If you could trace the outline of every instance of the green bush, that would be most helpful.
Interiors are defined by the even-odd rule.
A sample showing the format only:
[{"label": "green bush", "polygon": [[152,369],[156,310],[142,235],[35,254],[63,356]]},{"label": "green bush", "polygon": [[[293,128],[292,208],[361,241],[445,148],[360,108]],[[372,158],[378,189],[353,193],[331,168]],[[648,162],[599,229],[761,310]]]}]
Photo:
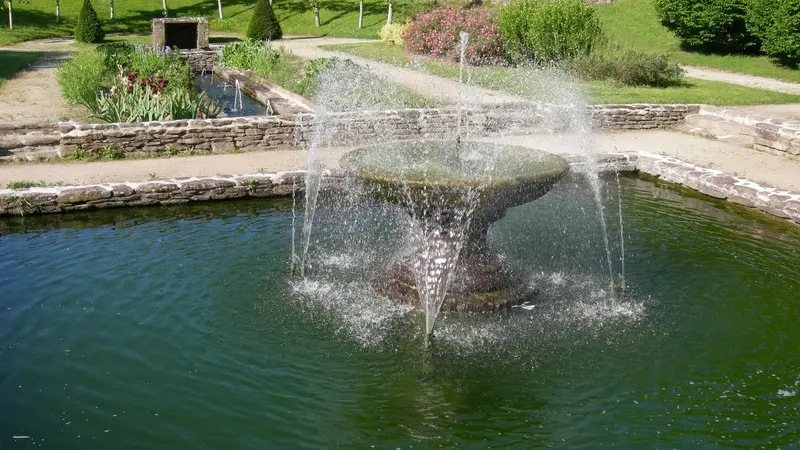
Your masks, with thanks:
[{"label": "green bush", "polygon": [[272,40],[276,40],[282,38],[282,30],[272,8],[268,0],[258,0],[255,6],[252,17],[246,33],[247,38],[259,41]]},{"label": "green bush", "polygon": [[796,0],[752,0],[747,17],[747,25],[752,33],[762,40],[761,49],[763,53],[779,59],[792,66],[800,65],[800,3]]},{"label": "green bush", "polygon": [[74,32],[74,37],[78,42],[91,43],[100,43],[104,38],[104,33],[101,27],[98,17],[89,0],[84,0],[82,5]]},{"label": "green bush", "polygon": [[565,60],[589,54],[603,39],[601,24],[595,9],[580,0],[517,0],[502,8],[499,20],[499,28],[511,58],[542,62]]},{"label": "green bush", "polygon": [[622,85],[629,86],[667,87],[681,85],[684,80],[684,72],[677,63],[670,61],[666,55],[629,51],[618,53],[597,53],[576,59],[568,63],[568,68],[583,80],[612,80]]},{"label": "green bush", "polygon": [[126,71],[133,71],[138,78],[145,78],[162,77],[169,81],[166,90],[169,92],[194,90],[194,75],[187,61],[175,53],[170,54],[146,50],[139,50],[130,54],[127,61],[123,66]]},{"label": "green bush", "polygon": [[74,105],[82,105],[90,110],[94,109],[97,102],[97,94],[100,89],[110,85],[115,71],[109,69],[106,63],[104,54],[88,47],[78,52],[58,69],[57,77],[61,90],[62,96],[67,103]]},{"label": "green bush", "polygon": [[750,53],[757,52],[759,47],[758,38],[748,30],[746,20],[749,0],[656,0],[656,7],[663,25],[674,32],[687,47],[706,51],[740,53]]}]

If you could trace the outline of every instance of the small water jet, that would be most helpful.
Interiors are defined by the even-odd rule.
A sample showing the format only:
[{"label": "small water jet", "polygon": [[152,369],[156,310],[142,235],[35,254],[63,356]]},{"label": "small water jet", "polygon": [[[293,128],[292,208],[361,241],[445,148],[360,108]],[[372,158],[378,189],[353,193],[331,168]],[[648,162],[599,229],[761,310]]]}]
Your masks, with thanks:
[{"label": "small water jet", "polygon": [[389,264],[374,280],[375,288],[387,296],[424,308],[426,316],[426,334],[431,335],[437,315],[441,310],[456,311],[488,311],[502,309],[527,300],[533,294],[530,286],[515,276],[489,248],[486,239],[490,224],[504,217],[506,209],[531,202],[545,194],[569,171],[569,164],[560,156],[527,148],[504,145],[454,141],[423,141],[393,143],[391,150],[382,145],[359,148],[344,156],[341,165],[347,170],[354,172],[379,200],[402,206],[412,219],[415,230],[413,234],[414,251]]}]

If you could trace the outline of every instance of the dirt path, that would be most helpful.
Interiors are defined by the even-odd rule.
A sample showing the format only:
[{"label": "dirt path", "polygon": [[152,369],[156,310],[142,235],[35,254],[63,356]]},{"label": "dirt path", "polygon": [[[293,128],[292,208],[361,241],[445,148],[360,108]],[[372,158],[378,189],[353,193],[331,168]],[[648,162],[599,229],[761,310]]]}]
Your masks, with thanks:
[{"label": "dirt path", "polygon": [[[156,179],[195,176],[300,170],[306,167],[306,151],[286,150],[233,154],[156,159],[86,163],[16,164],[0,166],[0,190],[11,181],[31,181],[60,182],[68,184],[90,184],[127,181],[148,181],[153,173]],[[644,130],[595,134],[595,143],[598,152],[636,152],[641,151],[673,157],[775,187],[800,192],[800,158],[765,153],[719,141],[714,141],[678,132],[659,130]],[[563,136],[548,134],[532,134],[505,138],[488,137],[479,140],[506,143],[527,146],[557,153],[570,152],[579,147],[575,136]],[[325,152],[328,166],[335,167],[345,150],[331,149]]]},{"label": "dirt path", "polygon": [[683,66],[687,77],[711,81],[716,81],[756,88],[791,94],[800,95],[800,83],[793,83],[765,77],[743,74],[690,66]]},{"label": "dirt path", "polygon": [[424,73],[416,70],[408,69],[355,56],[351,54],[326,50],[319,47],[324,45],[337,44],[367,43],[376,41],[362,39],[315,37],[291,37],[271,43],[276,47],[283,47],[298,56],[309,59],[325,57],[336,57],[349,59],[367,69],[374,74],[426,97],[446,103],[456,103],[462,99],[468,99],[482,103],[505,103],[524,102],[523,98],[503,92],[477,87],[472,85],[467,86],[456,81]]},{"label": "dirt path", "polygon": [[74,111],[62,100],[56,76],[57,68],[69,54],[62,51],[44,51],[43,55],[28,69],[9,80],[0,87],[0,123],[18,125],[36,124],[45,125],[52,125],[63,118],[68,116]]}]

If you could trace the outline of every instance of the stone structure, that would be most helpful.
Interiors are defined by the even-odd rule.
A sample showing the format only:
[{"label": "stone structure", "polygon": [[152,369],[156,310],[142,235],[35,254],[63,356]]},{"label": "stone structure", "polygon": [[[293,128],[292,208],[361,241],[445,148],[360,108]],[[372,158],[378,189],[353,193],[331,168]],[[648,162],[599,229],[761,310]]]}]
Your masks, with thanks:
[{"label": "stone structure", "polygon": [[[103,124],[81,124],[70,122],[60,123],[60,156],[66,156],[79,147],[89,151],[111,146],[119,147],[126,153],[158,153],[169,147],[176,150],[203,150],[217,152],[267,150],[286,148],[304,143],[315,129],[314,114],[268,116],[137,123]],[[530,130],[536,128],[554,131],[566,129],[571,113],[558,105],[512,104],[499,107],[495,106],[466,111],[460,111],[454,108],[337,113],[326,116],[326,126],[335,126],[337,133],[331,135],[325,145],[370,143],[374,141],[448,137],[461,125],[468,128],[473,135],[488,135],[505,130],[512,132],[516,129]],[[691,105],[593,105],[585,113],[590,116],[594,127],[604,129],[646,129],[677,124],[700,107]]]},{"label": "stone structure", "polygon": [[[264,197],[290,195],[293,188],[303,191],[304,171],[271,174],[255,174],[166,180],[141,183],[118,183],[101,185],[19,189],[0,189],[0,215],[9,215],[55,213],[102,208],[153,205],[166,205],[202,201],[232,199],[246,197]],[[612,154],[598,155],[599,169],[605,171],[635,171],[654,176],[669,182],[680,184],[710,196],[759,210],[800,225],[800,192],[786,191],[764,186],[746,179],[731,176],[715,169],[708,169],[672,158],[646,153],[632,154]],[[573,170],[579,170],[586,160],[584,156],[567,156]],[[328,174],[329,179],[336,178],[337,174]]]},{"label": "stone structure", "polygon": [[702,123],[713,130],[728,135],[736,136],[743,143],[748,143],[761,150],[784,152],[793,155],[800,155],[800,119],[784,119],[749,113],[747,111],[704,105],[693,118],[702,119]]},{"label": "stone structure", "polygon": [[196,72],[202,72],[204,71],[209,72],[213,70],[217,57],[217,52],[214,50],[188,50],[179,52],[186,60],[191,69]]},{"label": "stone structure", "polygon": [[205,49],[209,48],[209,32],[208,19],[204,17],[197,17],[193,18],[169,18],[153,19],[152,26],[153,45],[155,49],[163,49],[167,47],[171,48],[176,47],[182,50]]},{"label": "stone structure", "polygon": [[[276,114],[287,115],[295,115],[299,113],[306,113],[315,111],[313,103],[309,100],[297,94],[287,90],[276,84],[268,80],[252,76],[249,71],[232,70],[224,67],[214,66],[213,73],[233,85],[238,82],[244,92],[252,98],[264,105],[270,104]],[[260,79],[254,82],[255,77]]]}]

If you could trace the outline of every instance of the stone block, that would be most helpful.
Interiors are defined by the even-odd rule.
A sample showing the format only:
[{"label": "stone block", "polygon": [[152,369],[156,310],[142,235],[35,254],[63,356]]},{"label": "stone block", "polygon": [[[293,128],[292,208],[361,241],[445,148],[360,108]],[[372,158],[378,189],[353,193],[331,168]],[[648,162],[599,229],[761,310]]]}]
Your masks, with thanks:
[{"label": "stone block", "polygon": [[109,198],[112,196],[112,191],[98,186],[89,186],[87,187],[71,188],[63,189],[57,197],[57,202],[63,204],[72,204],[83,203],[95,200]]}]

